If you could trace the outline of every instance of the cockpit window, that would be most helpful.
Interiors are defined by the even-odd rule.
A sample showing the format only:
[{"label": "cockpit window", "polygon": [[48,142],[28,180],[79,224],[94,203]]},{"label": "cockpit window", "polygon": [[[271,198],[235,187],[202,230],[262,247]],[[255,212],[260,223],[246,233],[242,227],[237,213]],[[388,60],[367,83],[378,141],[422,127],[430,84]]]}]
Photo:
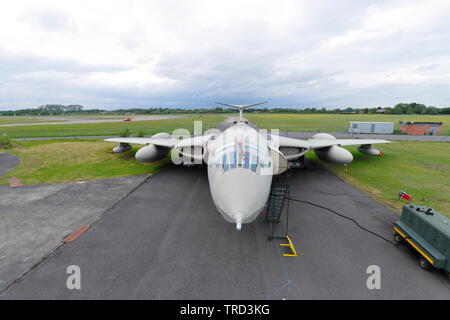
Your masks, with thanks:
[{"label": "cockpit window", "polygon": [[257,173],[259,168],[270,168],[271,164],[270,160],[266,154],[263,155],[260,151],[256,146],[252,146],[246,143],[244,148],[237,145],[231,145],[221,150],[221,154],[215,157],[213,157],[220,162],[215,164],[219,169],[221,166],[224,172],[237,168],[242,168],[251,170],[252,172]]},{"label": "cockpit window", "polygon": [[224,172],[228,171],[229,169],[229,163],[227,157],[228,154],[224,153],[223,156],[223,160],[222,165]]},{"label": "cockpit window", "polygon": [[247,150],[244,154],[244,159],[243,168],[248,169],[250,165],[251,160],[250,158],[250,154]]},{"label": "cockpit window", "polygon": [[237,154],[234,152],[233,152],[229,154],[231,162],[230,163],[230,169],[232,169],[236,168],[237,164]]}]

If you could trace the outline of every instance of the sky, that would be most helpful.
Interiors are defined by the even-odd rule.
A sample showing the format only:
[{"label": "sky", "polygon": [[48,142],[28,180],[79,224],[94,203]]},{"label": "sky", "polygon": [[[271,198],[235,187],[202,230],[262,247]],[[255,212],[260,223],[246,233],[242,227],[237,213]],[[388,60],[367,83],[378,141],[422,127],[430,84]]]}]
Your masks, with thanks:
[{"label": "sky", "polygon": [[34,107],[44,104],[80,104],[88,108],[167,107],[213,107],[216,100],[237,105],[269,100],[268,107],[365,107],[392,106],[400,102],[417,102],[438,107],[450,107],[450,0],[369,1],[363,0],[287,0],[267,1],[261,0],[219,1],[213,0],[165,1],[87,0],[16,0],[3,2],[0,11],[0,110]]}]

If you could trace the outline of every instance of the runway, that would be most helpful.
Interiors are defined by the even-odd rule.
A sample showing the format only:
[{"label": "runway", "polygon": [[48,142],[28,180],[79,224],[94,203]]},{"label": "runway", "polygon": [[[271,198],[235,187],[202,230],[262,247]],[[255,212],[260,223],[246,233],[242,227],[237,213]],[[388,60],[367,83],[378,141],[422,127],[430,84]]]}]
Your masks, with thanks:
[{"label": "runway", "polygon": [[[40,122],[24,123],[4,124],[0,124],[0,127],[30,126],[41,125],[51,125],[74,124],[99,123],[119,122],[123,122],[124,118],[129,118],[128,116],[118,117],[105,117],[101,118],[89,117],[57,116],[41,116],[37,118],[30,117],[30,119],[44,120],[48,120],[50,122]],[[153,115],[149,116],[145,115],[136,115],[131,117],[132,121],[143,121],[156,120],[179,119],[185,116],[171,115]]]}]

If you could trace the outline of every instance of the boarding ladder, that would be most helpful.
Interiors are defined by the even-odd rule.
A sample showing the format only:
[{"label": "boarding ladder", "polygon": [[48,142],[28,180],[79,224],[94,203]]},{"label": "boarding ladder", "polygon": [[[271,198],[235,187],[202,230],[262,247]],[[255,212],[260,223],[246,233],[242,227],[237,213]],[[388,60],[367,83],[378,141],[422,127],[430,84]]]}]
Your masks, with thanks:
[{"label": "boarding ladder", "polygon": [[[280,244],[280,246],[285,247],[289,247],[292,253],[286,253],[282,256],[297,257],[297,253],[292,241],[288,234],[289,212],[289,185],[285,183],[281,183],[279,178],[273,181],[271,188],[271,190],[266,207],[266,223],[270,223],[271,229],[271,234],[269,237],[269,241],[276,239],[284,239],[289,242]],[[281,216],[283,212],[286,212],[286,216],[284,232],[286,232],[282,235],[276,235],[275,232],[277,227],[281,221]]]},{"label": "boarding ladder", "polygon": [[290,185],[278,183],[272,183],[270,194],[268,200],[266,214],[266,222],[271,223],[279,223],[281,214],[282,214],[285,201],[288,198],[289,186]]},{"label": "boarding ladder", "polygon": [[286,225],[285,230],[287,235],[288,220],[289,204],[288,197],[289,199],[289,185],[286,183],[280,182],[281,179],[274,179],[272,183],[271,189],[266,206],[266,214],[265,221],[270,224],[271,228],[271,235],[269,236],[269,240],[279,237],[275,236],[275,231],[278,225],[281,221],[282,212],[286,211]]}]

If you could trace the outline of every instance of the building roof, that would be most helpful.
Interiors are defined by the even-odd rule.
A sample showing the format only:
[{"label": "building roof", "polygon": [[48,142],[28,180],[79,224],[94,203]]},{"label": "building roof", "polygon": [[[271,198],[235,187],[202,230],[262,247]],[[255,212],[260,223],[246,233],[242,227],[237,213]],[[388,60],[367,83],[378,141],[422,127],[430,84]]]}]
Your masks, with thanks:
[{"label": "building roof", "polygon": [[361,124],[393,124],[393,122],[378,122],[362,121],[351,121],[348,123],[352,124],[356,123]]},{"label": "building roof", "polygon": [[442,122],[415,122],[403,121],[399,121],[400,124],[406,124],[421,125],[430,124],[441,125],[444,123]]}]

